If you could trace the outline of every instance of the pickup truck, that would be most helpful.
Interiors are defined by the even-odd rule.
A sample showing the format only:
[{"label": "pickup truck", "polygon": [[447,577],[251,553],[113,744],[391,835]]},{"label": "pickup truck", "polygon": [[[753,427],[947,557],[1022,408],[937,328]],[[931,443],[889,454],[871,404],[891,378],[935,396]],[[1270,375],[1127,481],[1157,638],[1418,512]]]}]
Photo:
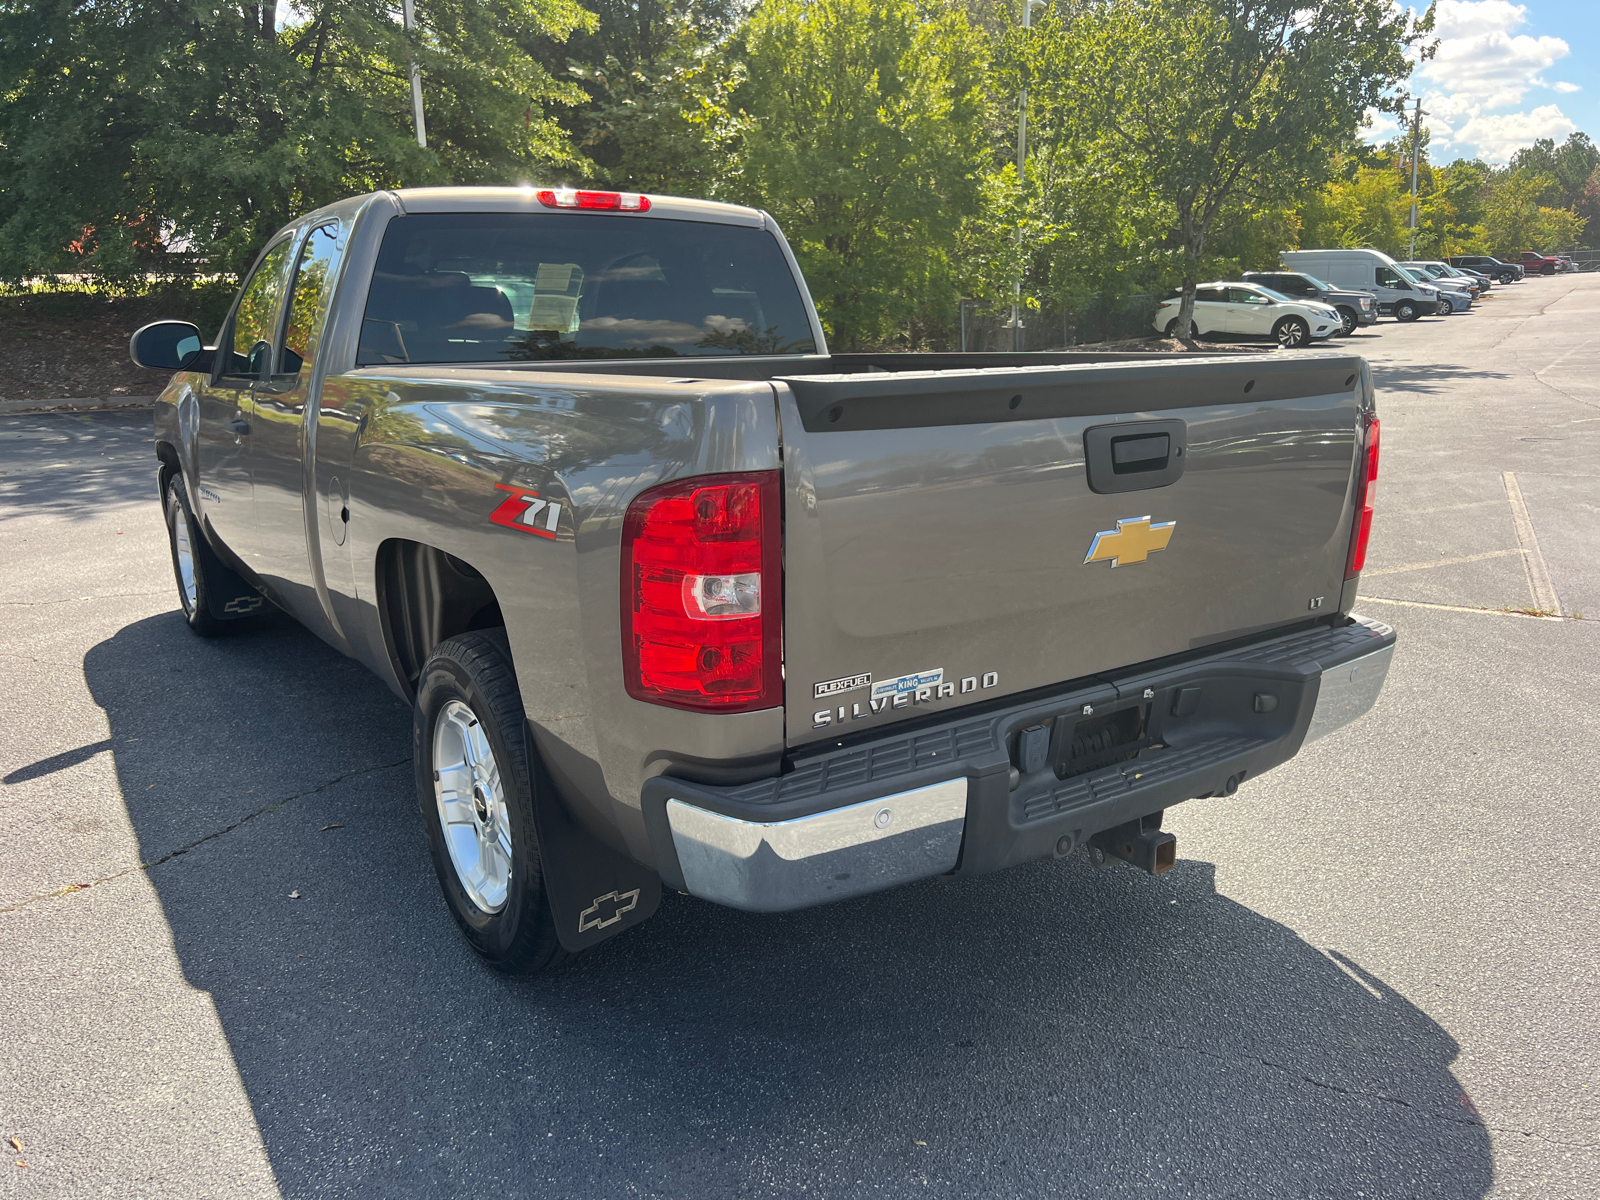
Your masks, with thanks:
[{"label": "pickup truck", "polygon": [[1557,257],[1542,254],[1533,251],[1525,250],[1520,253],[1518,260],[1527,274],[1533,274],[1554,275],[1561,270],[1561,264]]},{"label": "pickup truck", "polygon": [[131,338],[137,363],[176,371],[154,408],[157,475],[183,617],[199,636],[244,630],[271,604],[369,668],[411,705],[419,812],[448,907],[471,946],[500,970],[538,970],[646,920],[665,887],[740,909],[774,913],[944,875],[973,876],[1030,860],[1075,855],[1161,874],[1177,854],[1163,811],[1190,799],[1220,800],[1369,709],[1386,679],[1395,633],[1352,612],[1371,527],[1380,438],[1371,371],[1356,355],[831,354],[792,252],[767,213],[705,201],[559,188],[381,191],[318,209],[269,239],[211,346],[191,323],[155,322]]}]

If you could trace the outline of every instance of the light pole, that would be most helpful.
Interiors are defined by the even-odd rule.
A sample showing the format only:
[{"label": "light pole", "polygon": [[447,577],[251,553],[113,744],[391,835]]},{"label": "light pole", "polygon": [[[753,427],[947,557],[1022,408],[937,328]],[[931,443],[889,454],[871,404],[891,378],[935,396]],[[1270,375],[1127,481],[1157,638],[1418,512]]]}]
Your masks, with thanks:
[{"label": "light pole", "polygon": [[[1023,350],[1022,300],[1021,296],[1024,270],[1020,252],[1024,240],[1020,216],[1015,238],[1019,249],[1019,258],[1010,323],[1013,333],[1013,351]],[[1019,190],[1025,195],[1025,169],[1027,122],[1027,99],[1026,74],[1019,90],[1019,99],[1017,145],[1017,175]],[[1023,30],[1031,30],[1033,12],[1036,7],[1041,9],[1046,7],[1045,0],[1023,0],[1022,26]]]},{"label": "light pole", "polygon": [[[410,58],[408,70],[414,118],[415,134],[418,146],[426,149],[426,133],[420,72],[414,58]],[[403,28],[409,32],[415,30],[414,0],[402,0],[403,18]]]},{"label": "light pole", "polygon": [[1415,261],[1415,251],[1416,233],[1419,221],[1417,200],[1418,192],[1418,143],[1421,117],[1424,115],[1420,107],[1420,97],[1415,102],[1415,113],[1412,125],[1411,152],[1411,204],[1409,217],[1410,235],[1408,261]]}]

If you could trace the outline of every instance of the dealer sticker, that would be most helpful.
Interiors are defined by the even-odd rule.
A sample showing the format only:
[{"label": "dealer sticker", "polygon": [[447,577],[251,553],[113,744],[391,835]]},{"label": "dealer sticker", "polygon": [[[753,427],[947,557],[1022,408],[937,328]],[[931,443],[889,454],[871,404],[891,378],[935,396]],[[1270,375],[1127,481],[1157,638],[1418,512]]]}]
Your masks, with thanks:
[{"label": "dealer sticker", "polygon": [[918,688],[932,687],[942,682],[943,668],[936,668],[880,681],[872,686],[871,696],[875,697],[894,696],[909,692],[914,693]]}]

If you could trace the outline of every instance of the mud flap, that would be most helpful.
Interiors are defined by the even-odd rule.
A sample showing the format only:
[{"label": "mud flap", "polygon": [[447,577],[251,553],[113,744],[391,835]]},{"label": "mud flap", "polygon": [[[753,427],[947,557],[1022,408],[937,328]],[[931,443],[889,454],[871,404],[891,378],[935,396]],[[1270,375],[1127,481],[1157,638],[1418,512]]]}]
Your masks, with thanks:
[{"label": "mud flap", "polygon": [[204,575],[207,607],[213,617],[219,620],[235,620],[255,615],[266,607],[267,602],[263,596],[223,563],[209,546],[204,546],[197,557]]},{"label": "mud flap", "polygon": [[[659,908],[662,887],[657,873],[610,848],[571,819],[536,754],[532,758],[537,772],[534,801],[535,819],[540,844],[545,886],[560,942],[570,953],[585,950],[650,918]],[[529,746],[535,744],[529,729]]]}]

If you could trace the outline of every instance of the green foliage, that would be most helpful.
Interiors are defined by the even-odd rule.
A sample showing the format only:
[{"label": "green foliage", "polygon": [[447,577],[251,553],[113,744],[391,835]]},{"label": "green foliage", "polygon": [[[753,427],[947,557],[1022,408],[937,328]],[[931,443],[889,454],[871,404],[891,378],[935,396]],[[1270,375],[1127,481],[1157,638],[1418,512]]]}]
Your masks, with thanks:
[{"label": "green foliage", "polygon": [[[554,164],[582,165],[546,107],[583,98],[576,86],[554,79],[524,46],[539,37],[560,39],[593,19],[572,0],[418,0],[419,33],[405,34],[385,0],[316,3],[302,21],[276,28],[276,5],[206,7],[187,0],[117,0],[87,5],[60,0],[0,0],[0,277],[77,270],[123,275],[160,260],[166,243],[185,240],[216,269],[240,271],[271,231],[299,212],[354,192],[404,183],[506,181]],[[427,81],[428,150],[419,149],[412,137],[408,63],[414,57]]]},{"label": "green foliage", "polygon": [[987,162],[984,39],[956,8],[922,13],[908,0],[768,0],[751,18],[741,35],[748,78],[739,92],[741,150],[717,192],[770,210],[787,232],[830,336],[840,349],[883,345],[920,313],[954,309],[958,293],[949,249],[965,220],[978,212],[982,171]]},{"label": "green foliage", "polygon": [[1089,160],[1128,163],[1128,182],[1143,195],[1139,206],[1159,213],[1186,293],[1180,323],[1190,310],[1194,283],[1226,265],[1212,241],[1220,232],[1291,204],[1329,176],[1333,151],[1354,138],[1362,112],[1383,105],[1390,89],[1410,72],[1406,49],[1425,42],[1433,12],[1416,19],[1377,0],[1329,0],[1310,8],[1296,0],[1105,0],[1070,6],[1045,22],[1019,55],[1048,123],[1063,130]]}]

